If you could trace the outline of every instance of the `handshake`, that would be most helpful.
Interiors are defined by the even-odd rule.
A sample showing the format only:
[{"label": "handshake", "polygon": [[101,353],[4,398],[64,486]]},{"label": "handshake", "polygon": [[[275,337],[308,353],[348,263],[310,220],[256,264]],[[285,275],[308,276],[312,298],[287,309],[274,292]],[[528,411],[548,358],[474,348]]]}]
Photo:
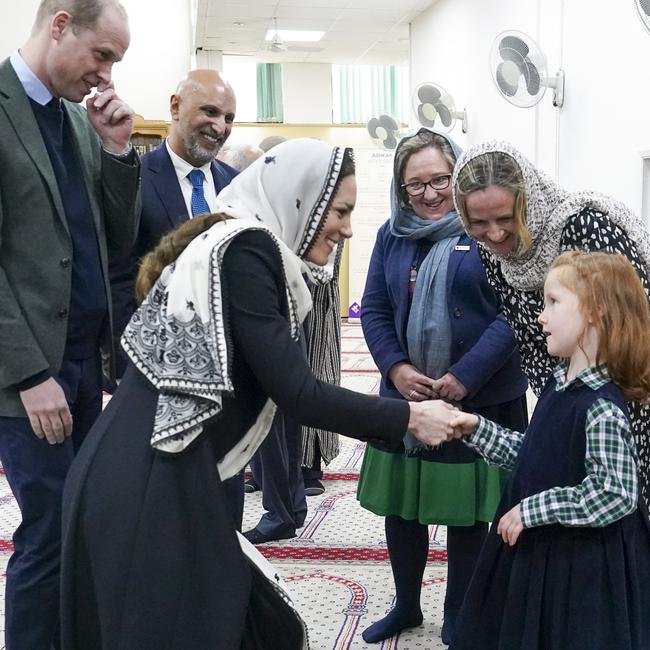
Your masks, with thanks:
[{"label": "handshake", "polygon": [[430,400],[421,402],[409,402],[410,410],[408,429],[415,437],[423,443],[430,446],[436,446],[455,438],[459,438],[469,435],[475,431],[478,423],[478,417],[473,414],[463,412],[450,404],[441,400]]}]

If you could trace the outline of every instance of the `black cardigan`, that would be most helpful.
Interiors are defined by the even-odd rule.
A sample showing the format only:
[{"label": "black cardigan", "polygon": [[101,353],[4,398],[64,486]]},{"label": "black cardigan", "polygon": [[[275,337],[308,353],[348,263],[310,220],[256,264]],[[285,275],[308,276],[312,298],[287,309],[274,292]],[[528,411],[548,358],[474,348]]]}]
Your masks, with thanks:
[{"label": "black cardigan", "polygon": [[157,389],[131,364],[115,394],[88,435],[69,471],[64,494],[62,571],[62,636],[65,650],[87,650],[91,648],[186,650],[190,648],[239,649],[249,627],[246,621],[251,585],[250,571],[238,544],[215,462],[244,435],[268,395],[293,419],[355,437],[384,441],[389,447],[399,444],[407,426],[409,410],[407,402],[366,396],[317,381],[311,374],[298,343],[291,339],[287,318],[281,260],[270,238],[261,232],[238,235],[225,253],[222,280],[226,299],[234,394],[224,400],[224,411],[207,423],[204,432],[181,454],[167,454],[152,450],[150,442],[157,399]]}]

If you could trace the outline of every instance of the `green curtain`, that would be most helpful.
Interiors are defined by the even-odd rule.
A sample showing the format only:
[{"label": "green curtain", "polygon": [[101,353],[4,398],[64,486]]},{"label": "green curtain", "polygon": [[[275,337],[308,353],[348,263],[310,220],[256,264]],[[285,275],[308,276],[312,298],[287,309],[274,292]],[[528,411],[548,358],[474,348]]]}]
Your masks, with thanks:
[{"label": "green curtain", "polygon": [[408,71],[393,65],[339,65],[333,67],[334,82],[337,90],[335,97],[339,105],[335,107],[335,113],[339,118],[340,123],[365,123],[372,117],[385,113],[391,114],[405,124],[408,120],[408,114],[403,108],[404,102],[399,93],[401,77],[406,77]]},{"label": "green curtain", "polygon": [[283,109],[282,86],[281,64],[275,63],[257,63],[257,122],[283,122]]}]

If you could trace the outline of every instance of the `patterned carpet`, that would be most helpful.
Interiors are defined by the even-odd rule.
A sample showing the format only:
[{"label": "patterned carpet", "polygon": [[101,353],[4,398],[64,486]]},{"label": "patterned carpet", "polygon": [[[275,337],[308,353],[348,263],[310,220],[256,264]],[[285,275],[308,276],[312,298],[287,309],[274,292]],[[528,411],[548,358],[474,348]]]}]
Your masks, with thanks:
[{"label": "patterned carpet", "polygon": [[[432,527],[429,560],[423,583],[422,606],[425,617],[423,625],[380,644],[367,645],[361,637],[362,630],[390,610],[394,596],[393,581],[388,561],[382,519],[360,508],[355,497],[356,485],[364,444],[342,437],[342,449],[337,459],[326,469],[324,480],[326,491],[322,496],[308,498],[309,510],[305,525],[294,539],[262,545],[257,547],[277,568],[289,585],[295,603],[309,626],[311,650],[340,650],[370,648],[386,650],[429,650],[444,648],[439,638],[446,576],[445,528]],[[343,324],[342,352],[343,384],[350,389],[374,395],[379,387],[379,375],[369,355],[359,325]],[[0,588],[0,607],[4,613],[4,570],[12,549],[11,534],[19,522],[19,512],[0,468],[0,567],[3,576]],[[257,492],[246,496],[243,530],[253,527],[262,513],[261,494]],[[4,617],[0,617],[0,640],[3,636]]]}]

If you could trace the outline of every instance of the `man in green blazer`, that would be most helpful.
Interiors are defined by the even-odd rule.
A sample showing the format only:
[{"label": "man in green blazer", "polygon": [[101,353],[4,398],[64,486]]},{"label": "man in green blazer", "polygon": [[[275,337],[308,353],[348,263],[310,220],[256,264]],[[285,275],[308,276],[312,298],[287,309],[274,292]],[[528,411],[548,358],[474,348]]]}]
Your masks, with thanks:
[{"label": "man in green blazer", "polygon": [[[110,359],[111,321],[107,263],[109,254],[125,254],[134,242],[138,213],[139,161],[129,142],[133,124],[133,111],[116,95],[111,79],[112,65],[123,57],[130,39],[126,12],[116,0],[41,0],[32,33],[22,48],[0,64],[0,459],[23,518],[13,537],[14,551],[7,568],[5,608],[6,650],[47,650],[57,647],[61,494],[67,470],[88,429],[101,411],[101,347]],[[85,102],[85,108],[77,104],[96,87],[97,93]]]}]

